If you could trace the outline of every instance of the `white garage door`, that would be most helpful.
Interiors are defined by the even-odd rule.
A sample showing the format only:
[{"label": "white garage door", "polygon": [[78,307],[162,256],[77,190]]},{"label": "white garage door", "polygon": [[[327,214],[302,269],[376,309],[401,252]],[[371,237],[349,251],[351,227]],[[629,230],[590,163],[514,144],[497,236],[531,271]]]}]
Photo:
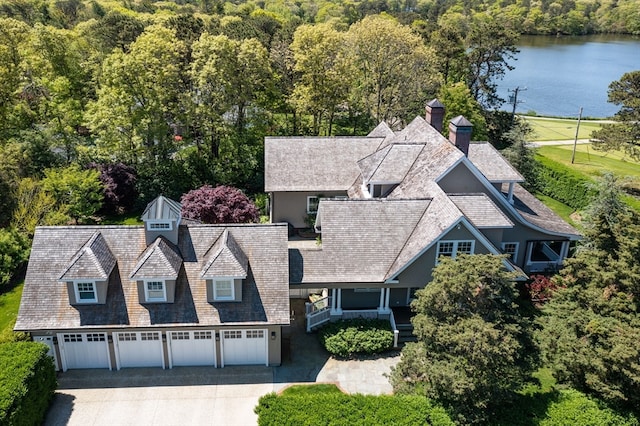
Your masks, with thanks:
[{"label": "white garage door", "polygon": [[223,337],[222,342],[223,354],[222,365],[240,365],[261,364],[268,365],[267,350],[267,330],[226,330],[221,333]]},{"label": "white garage door", "polygon": [[97,368],[110,368],[110,358],[106,333],[62,333],[58,335],[58,341],[61,354],[63,371],[70,369]]},{"label": "white garage door", "polygon": [[164,367],[164,359],[161,332],[131,332],[115,333],[115,337],[118,369],[129,367]]},{"label": "white garage door", "polygon": [[170,348],[170,367],[177,366],[208,366],[206,365],[216,366],[215,340],[213,331],[177,331],[170,332],[168,337]]}]

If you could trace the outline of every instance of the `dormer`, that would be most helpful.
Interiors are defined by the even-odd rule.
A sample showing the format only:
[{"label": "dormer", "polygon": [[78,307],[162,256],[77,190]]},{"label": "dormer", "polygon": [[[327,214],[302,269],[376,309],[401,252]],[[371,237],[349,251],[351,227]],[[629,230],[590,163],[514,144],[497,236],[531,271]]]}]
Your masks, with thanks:
[{"label": "dormer", "polygon": [[181,220],[181,211],[182,207],[180,203],[162,196],[161,195],[148,204],[141,218],[145,225],[145,232],[146,244],[149,245],[159,237],[162,236],[174,244],[178,244],[178,231]]},{"label": "dormer", "polygon": [[366,157],[358,162],[361,172],[363,184],[363,192],[367,198],[386,198],[402,181],[411,167],[417,157],[423,149],[422,145],[405,142],[400,143],[393,143]]},{"label": "dormer", "polygon": [[172,243],[163,237],[158,237],[139,257],[134,268],[129,277],[131,280],[135,280],[137,284],[138,294],[140,303],[173,303],[175,299],[175,294],[176,282],[182,266],[183,260],[178,248]]},{"label": "dormer", "polygon": [[76,253],[58,279],[66,283],[70,305],[91,304],[105,304],[106,302],[109,278],[116,264],[116,260],[100,232],[95,232],[89,239]]},{"label": "dormer", "polygon": [[205,256],[207,261],[202,270],[200,276],[206,280],[207,301],[211,303],[224,302],[237,302],[242,301],[242,282],[247,278],[249,265],[247,257],[227,228],[211,247]]}]

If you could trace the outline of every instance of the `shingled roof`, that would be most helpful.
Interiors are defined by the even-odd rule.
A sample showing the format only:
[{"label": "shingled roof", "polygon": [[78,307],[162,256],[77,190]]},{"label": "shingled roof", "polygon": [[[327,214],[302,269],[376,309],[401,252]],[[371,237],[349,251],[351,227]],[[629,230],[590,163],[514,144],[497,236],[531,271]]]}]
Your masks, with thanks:
[{"label": "shingled roof", "polygon": [[160,195],[147,205],[141,217],[142,221],[153,220],[179,220],[181,217],[181,211],[182,207],[180,203]]},{"label": "shingled roof", "polygon": [[204,278],[221,277],[239,277],[246,278],[248,270],[248,259],[231,234],[228,229],[224,232],[213,245],[206,255],[207,261],[202,270],[200,276]]},{"label": "shingled roof", "polygon": [[176,279],[180,271],[183,260],[176,246],[163,237],[158,237],[140,256],[138,261],[129,275],[129,279],[139,280],[147,278],[157,278]]},{"label": "shingled roof", "polygon": [[479,194],[448,194],[450,199],[471,222],[475,227],[480,229],[485,228],[512,228],[514,224],[495,204],[485,193]]},{"label": "shingled roof", "polygon": [[266,137],[265,142],[265,163],[273,166],[265,168],[265,192],[286,191],[338,191],[347,190],[358,176],[360,171],[357,165],[357,161],[374,152],[384,139],[380,137],[301,138],[282,138]]},{"label": "shingled roof", "polygon": [[493,183],[510,182],[523,182],[525,180],[519,172],[489,143],[471,143],[469,147],[468,157],[471,161],[489,181]]},{"label": "shingled roof", "polygon": [[60,281],[70,281],[80,279],[85,279],[104,280],[108,278],[116,264],[116,260],[101,233],[96,231],[91,236],[88,240],[75,254],[59,277]]},{"label": "shingled roof", "polygon": [[[144,228],[140,226],[84,226],[38,227],[35,233],[22,298],[15,329],[20,331],[121,328],[125,326],[142,328],[149,327],[241,325],[289,324],[288,258],[287,251],[287,227],[281,224],[269,225],[194,225],[180,227],[178,249],[184,259],[183,267],[177,277],[174,303],[140,304],[136,282],[128,279],[128,272],[133,270],[145,248]],[[105,305],[70,305],[66,286],[59,284],[59,273],[66,268],[73,257],[97,231],[101,234],[117,262],[110,276]],[[238,246],[247,257],[250,266],[242,288],[242,301],[230,303],[208,303],[206,295],[206,283],[200,274],[206,260],[206,253],[225,231],[229,230]]]}]

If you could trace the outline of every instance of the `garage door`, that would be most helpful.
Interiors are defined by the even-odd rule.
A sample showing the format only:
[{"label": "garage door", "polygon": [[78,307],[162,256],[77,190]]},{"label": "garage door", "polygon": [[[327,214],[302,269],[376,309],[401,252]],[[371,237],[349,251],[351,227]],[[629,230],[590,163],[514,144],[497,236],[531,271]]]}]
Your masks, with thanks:
[{"label": "garage door", "polygon": [[66,333],[57,335],[61,354],[63,370],[72,369],[99,368],[110,368],[110,358],[106,333]]},{"label": "garage door", "polygon": [[124,332],[122,333],[115,333],[116,348],[118,369],[129,367],[164,367],[164,361],[162,340],[160,332]]},{"label": "garage door", "polygon": [[268,365],[267,352],[267,330],[226,330],[222,332],[222,348],[223,353],[222,366],[229,365],[242,365],[261,364]]},{"label": "garage door", "polygon": [[170,359],[170,367],[177,366],[216,366],[215,341],[213,331],[176,331],[169,333]]}]

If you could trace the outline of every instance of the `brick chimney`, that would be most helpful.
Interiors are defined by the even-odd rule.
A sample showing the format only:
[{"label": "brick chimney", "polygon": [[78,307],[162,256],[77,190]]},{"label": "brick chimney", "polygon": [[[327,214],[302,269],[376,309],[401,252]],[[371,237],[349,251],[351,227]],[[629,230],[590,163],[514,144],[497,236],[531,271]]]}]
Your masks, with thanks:
[{"label": "brick chimney", "polygon": [[443,123],[445,112],[445,108],[443,104],[436,98],[426,104],[426,111],[425,118],[427,122],[439,132],[442,132],[443,128]]},{"label": "brick chimney", "polygon": [[451,120],[449,124],[449,141],[461,150],[465,156],[468,156],[469,146],[471,139],[472,130],[473,126],[464,116],[460,115]]}]

